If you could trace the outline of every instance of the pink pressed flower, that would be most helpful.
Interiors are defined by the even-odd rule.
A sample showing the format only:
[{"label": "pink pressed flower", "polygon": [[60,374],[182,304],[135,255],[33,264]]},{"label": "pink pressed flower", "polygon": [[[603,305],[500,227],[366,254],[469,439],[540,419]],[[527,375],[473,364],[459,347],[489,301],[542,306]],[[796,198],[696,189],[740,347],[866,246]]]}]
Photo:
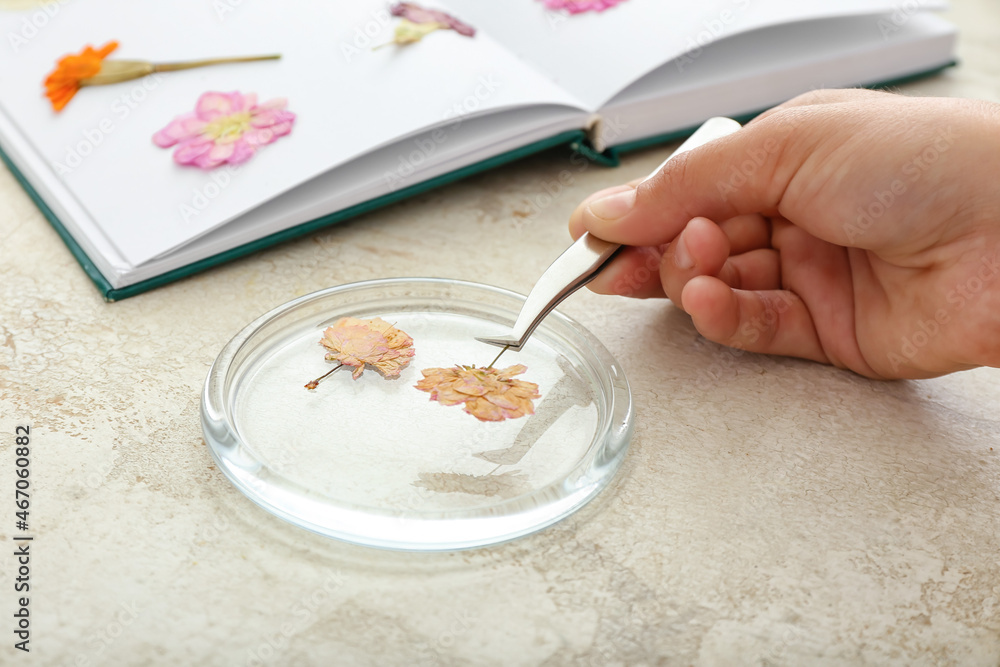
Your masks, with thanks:
[{"label": "pink pressed flower", "polygon": [[422,371],[423,377],[414,387],[431,394],[430,399],[447,406],[464,405],[464,411],[482,421],[500,421],[534,414],[533,400],[540,397],[537,384],[513,378],[528,370],[522,363],[502,370],[491,367],[483,368],[457,365],[451,368],[430,368]]},{"label": "pink pressed flower", "polygon": [[475,35],[476,29],[453,16],[442,11],[425,9],[413,3],[404,2],[394,4],[390,9],[392,15],[403,18],[417,24],[436,23],[443,27],[452,29],[464,36],[471,37]]},{"label": "pink pressed flower", "polygon": [[258,105],[256,94],[206,92],[199,98],[195,110],[177,117],[153,136],[154,143],[163,149],[176,145],[174,160],[180,165],[192,165],[205,169],[212,169],[226,163],[236,165],[244,163],[255,155],[256,149],[290,133],[296,117],[294,113],[285,110],[288,101],[280,97]]},{"label": "pink pressed flower", "polygon": [[625,1],[626,0],[543,0],[547,8],[553,10],[565,10],[572,14],[576,14],[591,11],[601,12]]}]

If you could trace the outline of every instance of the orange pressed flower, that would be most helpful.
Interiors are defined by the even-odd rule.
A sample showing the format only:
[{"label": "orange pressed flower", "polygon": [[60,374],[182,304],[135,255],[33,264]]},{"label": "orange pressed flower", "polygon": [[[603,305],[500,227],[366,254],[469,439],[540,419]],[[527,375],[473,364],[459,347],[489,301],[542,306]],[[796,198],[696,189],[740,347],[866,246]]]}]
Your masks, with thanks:
[{"label": "orange pressed flower", "polygon": [[516,418],[534,413],[532,400],[540,397],[537,384],[512,378],[527,371],[526,366],[519,364],[500,371],[492,367],[484,368],[457,365],[451,368],[430,368],[422,371],[424,377],[414,386],[419,390],[431,393],[430,399],[446,405],[464,404],[464,411],[482,421],[502,421],[509,418]]},{"label": "orange pressed flower", "polygon": [[56,112],[61,111],[73,97],[79,89],[81,79],[92,77],[98,74],[101,70],[103,60],[118,47],[118,41],[110,41],[98,50],[88,45],[78,54],[66,55],[58,61],[55,69],[49,74],[44,83],[46,94]]}]

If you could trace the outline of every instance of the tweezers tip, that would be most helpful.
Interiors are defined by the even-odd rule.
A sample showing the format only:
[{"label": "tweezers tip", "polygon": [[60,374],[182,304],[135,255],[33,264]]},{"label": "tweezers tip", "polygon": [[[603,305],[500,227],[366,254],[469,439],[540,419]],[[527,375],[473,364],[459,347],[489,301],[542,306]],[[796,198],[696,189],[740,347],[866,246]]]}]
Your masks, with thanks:
[{"label": "tweezers tip", "polygon": [[499,347],[508,347],[514,351],[518,351],[522,346],[521,341],[512,337],[489,338],[481,337],[476,337],[474,340]]}]

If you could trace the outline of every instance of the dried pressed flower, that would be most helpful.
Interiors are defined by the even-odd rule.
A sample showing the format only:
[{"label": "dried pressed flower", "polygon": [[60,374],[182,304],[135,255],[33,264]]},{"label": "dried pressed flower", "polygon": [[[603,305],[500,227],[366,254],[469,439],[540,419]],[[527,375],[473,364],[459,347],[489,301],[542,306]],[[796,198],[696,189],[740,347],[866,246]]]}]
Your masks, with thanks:
[{"label": "dried pressed flower", "polygon": [[543,0],[548,9],[557,10],[565,10],[572,14],[576,14],[591,11],[601,12],[625,1],[626,0]]},{"label": "dried pressed flower", "polygon": [[101,70],[103,60],[120,45],[116,41],[110,41],[99,49],[95,49],[88,44],[80,53],[66,55],[59,60],[55,69],[47,77],[44,83],[46,94],[56,112],[61,111],[81,87],[80,80],[96,76]]},{"label": "dried pressed flower", "polygon": [[431,368],[421,371],[424,377],[414,386],[419,390],[431,393],[430,399],[449,406],[464,404],[464,411],[483,421],[499,421],[534,414],[533,400],[540,397],[537,384],[513,378],[528,370],[524,365],[520,364],[501,370],[492,367],[484,368],[457,365],[451,368]]},{"label": "dried pressed flower", "polygon": [[402,45],[411,44],[419,41],[428,34],[437,30],[448,28],[444,24],[434,23],[415,23],[406,19],[402,19],[397,25],[394,31],[393,40],[391,43]]},{"label": "dried pressed flower", "polygon": [[61,111],[81,87],[114,84],[141,78],[157,72],[170,72],[223,64],[251,62],[280,59],[280,54],[213,58],[180,62],[156,63],[140,60],[104,60],[120,45],[115,41],[110,41],[98,50],[88,45],[80,53],[65,56],[57,62],[57,67],[47,77],[44,83],[46,94],[56,112]]},{"label": "dried pressed flower", "polygon": [[476,31],[473,27],[442,11],[425,9],[413,3],[403,2],[391,6],[391,15],[403,18],[395,29],[392,43],[403,45],[418,42],[429,33],[442,29],[451,29],[464,36],[473,37]]},{"label": "dried pressed flower", "polygon": [[[362,374],[366,364],[374,368],[387,378],[396,378],[409,363],[415,352],[412,338],[392,325],[379,318],[367,319],[344,317],[326,329],[319,343],[329,351],[326,355],[326,360],[342,362],[334,370],[344,365],[354,367],[353,377],[356,381]],[[321,377],[305,385],[309,389],[315,389]]]},{"label": "dried pressed flower", "polygon": [[199,98],[194,111],[180,115],[153,136],[154,143],[164,149],[177,145],[174,155],[175,162],[182,165],[191,165],[208,170],[226,163],[234,165],[242,164],[254,156],[256,150],[291,132],[296,115],[286,110],[287,100],[279,98],[258,104],[256,94],[206,92]]},{"label": "dried pressed flower", "polygon": [[446,28],[454,30],[464,36],[471,37],[475,35],[475,28],[442,11],[425,9],[413,3],[401,2],[391,8],[392,15],[401,17],[414,23],[434,23],[439,24]]}]

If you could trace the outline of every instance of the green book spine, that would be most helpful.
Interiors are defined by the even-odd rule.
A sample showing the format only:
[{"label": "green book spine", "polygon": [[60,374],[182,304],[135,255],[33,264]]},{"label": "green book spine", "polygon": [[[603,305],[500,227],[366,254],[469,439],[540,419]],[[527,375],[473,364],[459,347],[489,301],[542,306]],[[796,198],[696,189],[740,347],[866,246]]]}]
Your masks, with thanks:
[{"label": "green book spine", "polygon": [[[136,295],[268,247],[315,231],[467,177],[545,150],[561,146],[567,147],[595,162],[610,167],[617,166],[623,153],[678,140],[690,135],[698,125],[613,146],[601,154],[593,149],[584,130],[568,131],[481,161],[442,175],[276,233],[258,239],[149,279],[120,288],[114,288],[98,269],[51,209],[4,152],[0,149],[0,157],[65,243],[82,268],[95,284],[107,301],[115,301]],[[873,89],[885,89],[932,75],[957,64],[953,61],[939,67],[892,80],[861,86]],[[746,122],[760,113],[763,109],[735,117],[739,122]]]}]

